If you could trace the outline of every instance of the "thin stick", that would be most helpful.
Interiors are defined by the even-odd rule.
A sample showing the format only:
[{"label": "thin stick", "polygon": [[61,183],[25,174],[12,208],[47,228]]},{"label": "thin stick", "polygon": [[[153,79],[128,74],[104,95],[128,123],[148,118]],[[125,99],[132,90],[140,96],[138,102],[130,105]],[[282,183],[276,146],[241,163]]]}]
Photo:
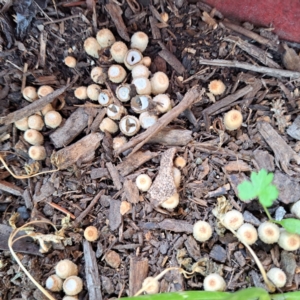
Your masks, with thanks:
[{"label": "thin stick", "polygon": [[164,128],[172,121],[181,113],[188,108],[197,100],[201,97],[205,90],[199,91],[199,86],[195,86],[187,92],[183,99],[180,102],[180,103],[167,113],[157,120],[156,124],[155,124],[150,127],[144,132],[138,135],[132,139],[116,151],[116,156],[128,149],[134,147],[132,151],[128,156],[128,157],[137,151],[155,135]]},{"label": "thin stick", "polygon": [[262,73],[266,74],[270,76],[279,77],[289,77],[292,79],[300,79],[300,72],[298,72],[287,70],[272,68],[260,66],[256,66],[251,64],[246,63],[242,63],[238,61],[233,61],[217,59],[213,60],[201,59],[199,61],[200,64],[207,65],[223,67],[231,67],[244,69],[260,73]]},{"label": "thin stick", "polygon": [[20,267],[24,272],[27,276],[43,294],[51,300],[56,300],[52,295],[37,282],[23,265],[18,257],[14,251],[12,247],[15,241],[19,240],[21,238],[26,237],[29,235],[25,235],[14,240],[14,238],[18,232],[26,227],[31,224],[43,223],[47,223],[54,227],[56,231],[56,228],[54,224],[48,221],[33,221],[28,223],[27,223],[20,227],[14,230],[10,235],[8,241],[8,246],[11,253],[14,258]]},{"label": "thin stick", "polygon": [[277,50],[278,46],[275,43],[268,39],[263,37],[256,33],[240,26],[229,22],[225,20],[221,22],[226,26],[226,27],[231,29],[232,30],[242,34],[254,40],[255,40],[261,44],[267,45],[269,47],[274,50]]},{"label": "thin stick", "polygon": [[5,168],[14,178],[19,179],[26,179],[34,177],[39,175],[51,173],[58,171],[60,170],[58,169],[52,170],[40,172],[32,175],[15,175],[10,169],[6,163],[1,155],[0,156],[0,160]]},{"label": "thin stick", "polygon": [[79,18],[82,16],[80,15],[73,15],[75,16],[66,17],[61,19],[49,21],[50,22],[45,22],[44,25],[50,25],[48,24],[58,23],[70,20],[75,18]]},{"label": "thin stick", "polygon": [[58,210],[64,213],[64,214],[69,215],[72,219],[76,219],[75,215],[74,215],[64,208],[60,206],[53,202],[47,202],[49,205]]},{"label": "thin stick", "polygon": [[100,191],[93,199],[89,205],[76,219],[73,223],[73,227],[77,227],[78,225],[86,216],[98,201],[103,194],[104,194],[105,190],[100,190]]},{"label": "thin stick", "polygon": [[225,225],[220,217],[218,217],[218,218],[222,225],[233,233],[243,244],[248,250],[251,254],[255,261],[261,273],[265,283],[267,286],[270,292],[274,292],[275,291],[275,287],[274,286],[270,281],[267,276],[264,268],[262,264],[255,253],[245,240],[244,240],[242,236],[241,236],[231,228]]},{"label": "thin stick", "polygon": [[[184,276],[188,275],[192,275],[195,273],[193,272],[188,272],[183,269],[179,267],[172,267],[168,268],[163,271],[155,277],[154,276],[153,280],[157,280],[157,281],[161,279],[167,272],[174,270],[178,270],[179,272],[184,274]],[[153,282],[149,282],[146,286],[142,287],[134,296],[135,297],[139,295],[145,291],[152,283]]]}]

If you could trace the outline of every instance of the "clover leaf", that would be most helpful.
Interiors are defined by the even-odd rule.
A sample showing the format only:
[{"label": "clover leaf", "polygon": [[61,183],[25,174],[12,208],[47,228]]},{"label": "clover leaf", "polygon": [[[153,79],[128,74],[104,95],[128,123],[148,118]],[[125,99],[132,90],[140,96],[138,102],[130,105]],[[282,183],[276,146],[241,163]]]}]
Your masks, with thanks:
[{"label": "clover leaf", "polygon": [[250,177],[251,181],[245,181],[237,186],[239,198],[243,201],[248,201],[253,199],[257,197],[262,206],[266,207],[270,207],[277,198],[279,193],[277,187],[270,183],[273,181],[274,175],[273,173],[268,173],[263,169],[258,172],[252,172]]}]

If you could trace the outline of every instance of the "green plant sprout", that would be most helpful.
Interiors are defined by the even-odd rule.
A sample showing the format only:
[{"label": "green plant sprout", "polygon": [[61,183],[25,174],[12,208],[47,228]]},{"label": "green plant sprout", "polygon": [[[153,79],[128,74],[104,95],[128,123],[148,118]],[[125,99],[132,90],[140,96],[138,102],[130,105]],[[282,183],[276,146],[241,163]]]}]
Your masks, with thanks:
[{"label": "green plant sprout", "polygon": [[299,291],[283,293],[279,294],[270,294],[263,289],[254,287],[241,290],[233,293],[223,292],[194,291],[187,291],[167,293],[162,293],[151,295],[145,295],[133,297],[123,298],[120,299],[133,300],[296,300],[300,299],[300,293]]},{"label": "green plant sprout", "polygon": [[267,173],[266,169],[261,169],[258,173],[252,172],[250,177],[251,181],[244,181],[237,186],[238,191],[238,195],[241,200],[245,202],[258,198],[259,203],[261,204],[266,214],[271,222],[278,224],[285,228],[286,231],[293,233],[300,234],[300,220],[289,218],[278,221],[274,220],[271,216],[268,210],[268,207],[272,206],[274,202],[277,198],[279,194],[278,188],[272,182],[274,177],[274,173]]}]

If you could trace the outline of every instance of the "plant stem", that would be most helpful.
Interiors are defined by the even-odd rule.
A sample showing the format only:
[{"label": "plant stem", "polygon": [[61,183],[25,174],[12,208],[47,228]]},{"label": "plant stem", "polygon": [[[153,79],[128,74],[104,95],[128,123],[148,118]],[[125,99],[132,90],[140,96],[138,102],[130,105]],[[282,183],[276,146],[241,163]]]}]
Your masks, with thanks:
[{"label": "plant stem", "polygon": [[270,214],[267,208],[263,205],[262,206],[266,214],[270,221],[273,221],[273,219]]},{"label": "plant stem", "polygon": [[274,292],[275,291],[275,287],[274,286],[270,281],[267,276],[264,268],[262,264],[255,253],[245,240],[234,230],[229,227],[225,226],[226,225],[222,222],[222,218],[220,217],[218,217],[218,218],[223,226],[232,232],[244,245],[248,250],[254,259],[261,273],[265,283],[270,292]]}]

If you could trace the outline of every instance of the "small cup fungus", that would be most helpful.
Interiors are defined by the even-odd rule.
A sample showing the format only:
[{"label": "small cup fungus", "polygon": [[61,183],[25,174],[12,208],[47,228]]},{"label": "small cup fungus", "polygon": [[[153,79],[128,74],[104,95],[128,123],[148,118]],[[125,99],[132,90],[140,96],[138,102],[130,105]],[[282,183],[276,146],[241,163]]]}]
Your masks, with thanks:
[{"label": "small cup fungus", "polygon": [[112,32],[108,29],[107,28],[103,28],[97,32],[96,37],[97,41],[102,48],[106,48],[109,47],[116,41],[114,36]]},{"label": "small cup fungus", "polygon": [[127,143],[127,141],[126,137],[122,136],[118,137],[115,137],[113,140],[113,149],[116,151],[121,148],[121,147]]},{"label": "small cup fungus", "polygon": [[286,282],[286,275],[280,268],[274,267],[275,268],[271,268],[267,273],[267,276],[271,281],[277,288],[281,288],[285,286]]},{"label": "small cup fungus", "polygon": [[174,165],[179,168],[184,168],[186,165],[186,161],[183,157],[179,156],[177,157],[176,157],[174,161]]},{"label": "small cup fungus", "polygon": [[108,70],[108,76],[109,80],[115,83],[119,83],[123,81],[127,75],[125,70],[122,66],[118,65],[112,65]]},{"label": "small cup fungus", "polygon": [[77,63],[77,62],[75,58],[71,56],[66,56],[68,57],[65,57],[64,61],[65,65],[69,67],[70,68],[75,68]]},{"label": "small cup fungus", "polygon": [[40,131],[42,130],[44,126],[44,122],[41,116],[36,114],[34,115],[33,115],[29,117],[28,118],[28,126],[30,129],[34,129]]},{"label": "small cup fungus", "polygon": [[88,37],[84,42],[84,49],[87,54],[95,58],[99,58],[99,51],[101,50],[101,46],[100,45],[94,37]]},{"label": "small cup fungus", "polygon": [[278,245],[282,248],[287,251],[294,251],[300,248],[300,239],[299,235],[292,233],[287,232],[286,230],[282,229],[279,236]]},{"label": "small cup fungus", "polygon": [[23,96],[27,101],[32,102],[38,99],[38,95],[36,91],[36,88],[32,86],[28,86],[26,87],[22,90],[22,94]]},{"label": "small cup fungus", "polygon": [[102,106],[106,106],[110,105],[113,101],[113,99],[109,90],[102,90],[99,95],[98,97],[98,101]]},{"label": "small cup fungus", "polygon": [[89,99],[93,101],[97,101],[100,93],[101,91],[101,89],[99,85],[95,84],[92,84],[87,87],[87,95]]},{"label": "small cup fungus", "polygon": [[45,85],[44,85],[40,87],[37,92],[39,98],[40,98],[44,97],[51,93],[55,91],[54,90],[51,86]]},{"label": "small cup fungus", "polygon": [[150,95],[151,93],[151,84],[148,78],[144,77],[138,77],[133,79],[132,84],[134,84],[136,88],[136,92],[140,95]]},{"label": "small cup fungus", "polygon": [[98,84],[102,84],[106,81],[107,77],[107,75],[104,71],[103,68],[96,66],[98,67],[94,67],[91,71],[91,78],[93,81],[94,82]]},{"label": "small cup fungus", "polygon": [[299,220],[300,218],[300,200],[296,202],[292,205],[291,209],[291,213],[293,213]]},{"label": "small cup fungus", "polygon": [[119,126],[122,133],[127,136],[132,136],[136,134],[139,130],[140,129],[140,125],[139,121],[136,117],[128,115],[127,115],[120,120]]},{"label": "small cup fungus", "polygon": [[271,222],[262,222],[258,228],[258,235],[261,240],[265,243],[268,244],[272,244],[278,242],[280,234],[280,228],[275,224]]},{"label": "small cup fungus", "polygon": [[139,50],[135,49],[130,49],[126,54],[124,59],[124,63],[128,70],[132,70],[134,67],[135,66],[141,63],[143,57],[141,52]]},{"label": "small cup fungus", "polygon": [[20,131],[25,131],[29,128],[28,125],[28,119],[27,117],[22,119],[21,119],[17,121],[14,123],[17,129],[22,130]]},{"label": "small cup fungus", "polygon": [[149,41],[148,35],[143,32],[139,31],[139,32],[134,33],[131,38],[131,48],[133,48],[137,49],[142,52],[146,49]]},{"label": "small cup fungus", "polygon": [[226,283],[224,279],[220,275],[216,273],[212,273],[205,277],[203,284],[204,290],[213,292],[214,291],[224,291],[226,288]]},{"label": "small cup fungus", "polygon": [[38,161],[40,160],[44,160],[46,157],[46,151],[44,146],[38,145],[33,145],[35,146],[31,146],[28,150],[28,154],[31,159]]},{"label": "small cup fungus", "polygon": [[59,112],[53,110],[46,113],[44,117],[44,121],[46,126],[51,128],[55,128],[59,127],[62,121],[62,117]]},{"label": "small cup fungus", "polygon": [[138,95],[132,98],[130,103],[131,105],[131,107],[134,112],[139,114],[148,110],[150,104],[151,98],[150,96],[146,95]]},{"label": "small cup fungus", "polygon": [[156,105],[157,103],[156,109],[161,113],[165,113],[171,109],[172,108],[171,103],[170,97],[166,94],[157,94],[153,99],[153,101]]},{"label": "small cup fungus", "polygon": [[71,276],[67,278],[66,278],[63,284],[63,290],[65,294],[71,296],[79,294],[82,290],[83,288],[83,284],[82,279],[77,276]]},{"label": "small cup fungus", "polygon": [[231,210],[224,214],[223,221],[225,227],[233,230],[237,230],[244,222],[243,214],[236,210]]},{"label": "small cup fungus", "polygon": [[76,88],[74,92],[75,97],[78,99],[82,100],[86,100],[88,98],[87,91],[87,87],[85,86],[81,86],[77,88]]},{"label": "small cup fungus", "polygon": [[163,208],[168,209],[173,209],[177,207],[179,203],[179,195],[177,192],[174,194],[166,200],[160,204]]},{"label": "small cup fungus", "polygon": [[98,238],[99,237],[97,228],[94,226],[88,226],[84,231],[84,236],[86,240],[92,242],[97,240]]},{"label": "small cup fungus", "polygon": [[123,106],[119,106],[115,104],[110,104],[107,108],[107,116],[113,120],[120,120],[123,115],[126,114],[126,110]]},{"label": "small cup fungus", "polygon": [[58,262],[55,268],[56,275],[63,279],[67,279],[66,278],[74,275],[78,275],[78,268],[76,264],[71,261],[67,259],[65,259]]},{"label": "small cup fungus", "polygon": [[131,98],[131,88],[129,84],[122,84],[118,86],[116,90],[116,95],[118,99],[122,102],[126,102],[130,100]]},{"label": "small cup fungus", "polygon": [[151,186],[152,182],[152,179],[146,174],[140,174],[136,179],[136,184],[139,190],[143,192],[144,192],[148,191]]},{"label": "small cup fungus", "polygon": [[241,112],[233,109],[229,111],[224,115],[224,125],[227,130],[232,131],[237,129],[241,127],[243,119]]},{"label": "small cup fungus", "polygon": [[47,289],[53,292],[58,292],[62,290],[63,283],[62,279],[58,276],[54,274],[54,275],[49,276],[46,281],[45,285]]},{"label": "small cup fungus", "polygon": [[199,220],[195,223],[193,227],[193,235],[196,240],[202,242],[204,242],[210,239],[213,233],[211,225],[208,222]]},{"label": "small cup fungus", "polygon": [[246,242],[249,246],[250,245],[254,244],[257,240],[258,237],[256,228],[251,224],[247,223],[242,224],[237,231],[238,237],[242,239],[241,240],[242,242]]},{"label": "small cup fungus", "polygon": [[220,80],[214,80],[210,82],[208,87],[210,92],[214,95],[219,95],[223,94],[226,88],[226,87],[222,81]]},{"label": "small cup fungus", "polygon": [[112,58],[118,63],[124,63],[124,61],[127,51],[128,53],[128,49],[126,45],[126,44],[120,41],[117,41],[111,46],[110,51]]},{"label": "small cup fungus", "polygon": [[131,72],[132,76],[132,78],[143,77],[144,77],[148,78],[150,74],[150,72],[148,68],[142,64],[137,64],[139,65],[134,66]]},{"label": "small cup fungus", "polygon": [[165,93],[169,86],[169,80],[166,74],[162,72],[159,71],[159,72],[154,73],[153,77],[150,80],[151,84],[151,88],[152,94],[156,95]]},{"label": "small cup fungus", "polygon": [[149,277],[145,278],[142,284],[142,288],[144,288],[145,292],[148,294],[157,294],[159,291],[159,284],[158,280],[153,277]]},{"label": "small cup fungus", "polygon": [[44,138],[42,134],[38,131],[34,129],[29,129],[24,132],[24,140],[30,144],[33,145],[42,145],[44,141]]},{"label": "small cup fungus", "polygon": [[100,124],[100,126],[99,127],[102,132],[104,132],[106,131],[112,134],[116,133],[118,130],[118,126],[114,121],[109,118],[104,118]]},{"label": "small cup fungus", "polygon": [[139,117],[140,124],[143,129],[147,129],[152,126],[156,123],[158,119],[157,115],[154,114],[150,112],[146,111],[144,112],[142,112]]}]

